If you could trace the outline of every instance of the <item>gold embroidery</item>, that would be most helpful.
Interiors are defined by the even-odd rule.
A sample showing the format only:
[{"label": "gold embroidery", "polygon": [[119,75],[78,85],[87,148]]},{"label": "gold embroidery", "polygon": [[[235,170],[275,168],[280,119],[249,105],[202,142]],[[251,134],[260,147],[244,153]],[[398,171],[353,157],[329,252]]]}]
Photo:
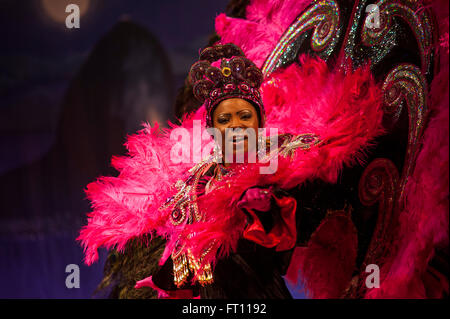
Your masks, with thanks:
[{"label": "gold embroidery", "polygon": [[281,146],[280,154],[286,157],[290,156],[292,159],[297,149],[307,150],[314,146],[315,146],[321,143],[321,141],[315,134],[309,133],[305,133],[307,134],[302,134],[294,136],[287,138]]},{"label": "gold embroidery", "polygon": [[[171,209],[171,221],[174,226],[178,226],[185,222],[189,224],[193,222],[199,222],[203,221],[204,216],[199,210],[197,202],[197,188],[199,180],[204,173],[214,164],[207,160],[194,166],[190,171],[193,175],[194,179],[191,186],[187,184],[191,179],[186,182],[180,180],[174,185],[178,191],[176,195],[169,199],[159,208],[160,210]],[[202,285],[213,283],[213,277],[212,268],[210,263],[202,263],[202,259],[210,250],[213,244],[213,242],[210,247],[204,251],[200,258],[196,258],[189,249],[185,249],[184,245],[180,247],[176,246],[171,255],[173,263],[173,277],[174,283],[177,287],[181,287],[188,279],[190,274],[194,273],[194,279]],[[194,234],[189,234],[186,239],[191,239]]]}]

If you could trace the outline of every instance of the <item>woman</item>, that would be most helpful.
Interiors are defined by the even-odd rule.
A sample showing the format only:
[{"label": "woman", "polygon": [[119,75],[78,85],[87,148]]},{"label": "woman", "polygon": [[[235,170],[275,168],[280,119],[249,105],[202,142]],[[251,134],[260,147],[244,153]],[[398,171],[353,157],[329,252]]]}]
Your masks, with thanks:
[{"label": "woman", "polygon": [[[85,247],[87,264],[96,260],[99,246],[115,247],[121,252],[131,240],[157,235],[167,239],[157,270],[153,267],[150,276],[137,281],[136,288],[150,287],[157,291],[160,297],[173,298],[291,298],[282,277],[288,268],[294,247],[302,241],[306,242],[325,214],[315,214],[313,222],[299,218],[301,207],[308,199],[299,204],[289,190],[298,191],[298,186],[315,176],[327,181],[335,181],[340,166],[380,133],[381,109],[369,98],[377,92],[375,86],[367,85],[367,94],[357,107],[359,113],[355,117],[355,106],[345,104],[341,113],[346,120],[345,127],[332,111],[327,119],[315,119],[321,134],[313,132],[288,132],[267,136],[259,129],[265,127],[266,115],[260,91],[264,79],[260,70],[234,44],[214,45],[202,51],[199,61],[192,66],[189,77],[196,97],[204,106],[191,117],[184,119],[182,127],[195,136],[195,121],[204,118],[202,129],[207,130],[214,138],[214,152],[192,167],[192,162],[173,162],[174,146],[180,143],[169,138],[169,130],[160,135],[158,127],[148,128],[128,140],[129,156],[113,160],[113,164],[120,172],[119,177],[105,177],[89,185],[87,192],[93,204],[94,210],[79,237]],[[348,214],[340,214],[336,225],[349,231],[344,237],[352,243],[355,236]],[[355,258],[353,246],[348,249],[350,262]],[[352,148],[343,147],[343,141],[352,140]],[[273,86],[264,89],[273,99]],[[349,90],[342,88],[339,94],[345,97]],[[329,107],[335,112],[340,110],[330,103]],[[265,84],[271,85],[277,81],[273,78]],[[210,141],[202,138],[203,145]],[[329,93],[334,98],[339,95]]]},{"label": "woman", "polygon": [[[209,263],[202,264],[202,260],[194,257],[187,248],[185,253],[177,246],[162,267],[151,279],[138,282],[137,288],[147,284],[156,289],[164,296],[201,296],[201,298],[289,298],[290,294],[281,276],[285,274],[296,238],[295,223],[295,200],[285,201],[281,205],[272,197],[276,195],[272,188],[249,188],[237,203],[237,207],[248,214],[248,221],[243,234],[243,238],[239,239],[236,251],[225,258],[218,259],[214,267]],[[196,97],[207,105],[206,124],[214,129],[214,137],[216,145],[215,161],[202,163],[194,170],[192,179],[185,183],[197,197],[205,196],[218,185],[222,177],[238,169],[241,164],[235,162],[240,157],[247,165],[251,164],[251,153],[256,160],[257,147],[255,141],[259,140],[259,148],[263,139],[258,129],[264,126],[265,114],[259,91],[259,87],[262,82],[262,74],[251,61],[245,59],[241,50],[233,44],[208,48],[200,54],[200,61],[191,67],[190,76]],[[170,202],[163,207],[168,208],[183,220],[174,219],[174,224],[201,222],[202,217],[196,217],[194,200],[187,204],[182,200]],[[290,211],[280,215],[280,209],[286,208]],[[283,216],[288,227],[282,226]],[[268,140],[262,151],[266,151]],[[185,204],[190,208],[182,208]]]}]

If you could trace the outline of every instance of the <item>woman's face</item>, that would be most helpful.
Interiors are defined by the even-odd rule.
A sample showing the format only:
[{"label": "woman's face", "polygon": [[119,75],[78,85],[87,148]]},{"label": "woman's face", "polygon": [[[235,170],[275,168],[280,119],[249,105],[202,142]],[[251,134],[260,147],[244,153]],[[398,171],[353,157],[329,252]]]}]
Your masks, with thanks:
[{"label": "woman's face", "polygon": [[[244,99],[236,98],[230,98],[219,103],[212,115],[214,128],[218,129],[221,134],[222,144],[222,149],[224,154],[229,154],[234,156],[238,151],[242,151],[244,154],[248,154],[249,150],[253,150],[256,149],[256,143],[258,135],[258,128],[259,122],[257,112],[253,105]],[[244,134],[246,129],[254,129],[255,143],[249,143],[248,134]],[[225,162],[229,162],[225,155]]]}]

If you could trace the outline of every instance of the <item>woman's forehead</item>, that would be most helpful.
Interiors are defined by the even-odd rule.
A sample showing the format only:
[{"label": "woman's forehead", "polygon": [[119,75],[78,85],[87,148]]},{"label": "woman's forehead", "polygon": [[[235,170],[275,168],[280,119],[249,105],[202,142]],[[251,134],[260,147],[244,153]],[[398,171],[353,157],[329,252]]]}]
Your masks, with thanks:
[{"label": "woman's forehead", "polygon": [[223,101],[218,105],[214,112],[214,114],[225,113],[230,113],[238,112],[242,110],[250,110],[256,112],[256,111],[252,104],[249,102],[243,99],[239,98],[232,98]]}]

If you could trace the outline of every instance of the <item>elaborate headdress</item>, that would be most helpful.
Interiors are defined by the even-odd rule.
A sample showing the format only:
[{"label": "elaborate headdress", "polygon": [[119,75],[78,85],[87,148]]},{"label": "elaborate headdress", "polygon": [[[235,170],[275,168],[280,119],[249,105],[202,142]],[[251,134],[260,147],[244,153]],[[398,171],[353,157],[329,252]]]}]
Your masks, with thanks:
[{"label": "elaborate headdress", "polygon": [[253,62],[247,59],[241,49],[232,43],[221,45],[214,45],[203,50],[200,55],[199,61],[192,66],[189,73],[189,80],[193,87],[194,96],[202,103],[204,103],[207,111],[206,122],[208,126],[212,127],[212,115],[215,108],[221,101],[231,98],[241,98],[246,100],[253,104],[258,114],[260,121],[260,127],[264,127],[265,117],[265,113],[259,90],[259,88],[263,80],[263,75]]}]

